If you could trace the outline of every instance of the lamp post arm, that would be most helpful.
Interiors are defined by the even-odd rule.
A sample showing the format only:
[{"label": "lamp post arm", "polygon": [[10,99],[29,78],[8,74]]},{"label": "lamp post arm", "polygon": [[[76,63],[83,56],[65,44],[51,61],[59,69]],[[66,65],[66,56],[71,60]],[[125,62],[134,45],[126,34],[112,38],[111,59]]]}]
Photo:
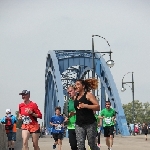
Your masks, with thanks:
[{"label": "lamp post arm", "polygon": [[128,85],[129,84],[125,83],[123,83],[123,88],[124,86],[124,84],[127,84],[125,85],[129,86],[129,87],[132,91],[132,87]]},{"label": "lamp post arm", "polygon": [[123,80],[127,74],[131,73],[133,72],[129,72],[127,73],[123,76],[122,80],[123,82]]},{"label": "lamp post arm", "polygon": [[[106,40],[107,39],[99,35],[92,35],[92,37],[96,36],[101,38],[105,40],[107,43],[110,48],[110,45],[108,41]],[[111,47],[110,50],[111,52]]]}]

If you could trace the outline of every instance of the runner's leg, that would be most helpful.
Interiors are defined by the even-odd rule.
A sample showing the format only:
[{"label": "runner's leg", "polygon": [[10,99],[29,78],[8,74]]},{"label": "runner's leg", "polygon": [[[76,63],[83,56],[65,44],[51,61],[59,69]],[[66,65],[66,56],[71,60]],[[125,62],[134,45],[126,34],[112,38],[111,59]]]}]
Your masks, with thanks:
[{"label": "runner's leg", "polygon": [[98,135],[98,145],[100,145],[100,134],[101,134],[99,130]]},{"label": "runner's leg", "polygon": [[[76,124],[75,130],[76,134],[76,138],[78,145],[78,150],[84,150],[85,145],[86,131],[85,126],[81,127],[77,125]],[[95,139],[94,138],[94,140],[95,140]],[[95,141],[94,142],[95,144]]]},{"label": "runner's leg", "polygon": [[22,130],[22,134],[23,142],[23,146],[22,150],[29,150],[28,146],[28,142],[30,134],[31,133],[27,130]]},{"label": "runner's leg", "polygon": [[39,145],[38,147],[39,134],[40,133],[32,133],[32,139],[34,150],[40,150]]},{"label": "runner's leg", "polygon": [[93,124],[87,125],[86,126],[87,137],[88,141],[88,145],[89,145],[91,150],[97,150],[97,146],[95,142],[96,137],[97,133],[97,124],[95,121]]},{"label": "runner's leg", "polygon": [[109,128],[107,127],[102,128],[104,129],[104,135],[106,142],[107,147],[108,146],[109,149],[110,145],[110,141]]},{"label": "runner's leg", "polygon": [[16,139],[16,132],[12,132],[12,139],[11,144],[12,150],[14,150],[15,143]]},{"label": "runner's leg", "polygon": [[75,129],[68,129],[69,138],[69,142],[70,144],[71,150],[77,150],[77,143],[76,136]]},{"label": "runner's leg", "polygon": [[62,146],[63,133],[59,133],[58,136],[58,150],[61,150]]},{"label": "runner's leg", "polygon": [[110,141],[110,149],[112,147],[113,143],[113,138],[114,132],[113,134],[114,130],[114,126],[110,126],[109,129]]}]

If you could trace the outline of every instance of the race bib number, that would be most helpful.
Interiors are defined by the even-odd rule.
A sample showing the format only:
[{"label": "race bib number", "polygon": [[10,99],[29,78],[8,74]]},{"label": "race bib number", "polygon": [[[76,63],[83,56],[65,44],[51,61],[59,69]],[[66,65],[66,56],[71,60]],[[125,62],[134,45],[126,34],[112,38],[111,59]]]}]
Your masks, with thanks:
[{"label": "race bib number", "polygon": [[30,124],[32,121],[29,116],[22,116],[23,125],[24,124]]},{"label": "race bib number", "polygon": [[105,122],[106,124],[110,124],[111,122],[111,118],[105,118]]},{"label": "race bib number", "polygon": [[62,129],[62,125],[59,124],[59,125],[55,127],[55,130],[61,130]]}]

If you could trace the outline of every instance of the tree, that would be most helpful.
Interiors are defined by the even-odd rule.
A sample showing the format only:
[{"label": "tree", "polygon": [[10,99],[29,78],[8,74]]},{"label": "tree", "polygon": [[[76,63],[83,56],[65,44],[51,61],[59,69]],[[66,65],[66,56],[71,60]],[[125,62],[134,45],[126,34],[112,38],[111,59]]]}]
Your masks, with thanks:
[{"label": "tree", "polygon": [[[150,122],[150,103],[146,102],[147,103],[143,103],[138,100],[135,100],[134,105],[135,122],[136,123],[140,122],[141,123],[145,122],[148,123]],[[127,104],[123,104],[123,108],[126,116],[127,122],[132,123],[133,123],[133,103],[131,102]]]},{"label": "tree", "polygon": [[[22,123],[22,121],[21,120],[17,120],[16,127],[20,129],[21,129]],[[19,111],[16,111],[15,113],[17,118],[19,118]]]}]

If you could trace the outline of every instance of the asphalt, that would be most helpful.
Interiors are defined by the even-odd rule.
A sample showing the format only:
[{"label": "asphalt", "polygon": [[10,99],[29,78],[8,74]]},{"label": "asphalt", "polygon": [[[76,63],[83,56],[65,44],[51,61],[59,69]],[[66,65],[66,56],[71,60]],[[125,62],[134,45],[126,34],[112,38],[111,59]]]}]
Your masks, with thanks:
[{"label": "asphalt", "polygon": [[[144,135],[132,136],[126,137],[122,137],[119,135],[117,135],[116,137],[115,135],[113,149],[111,150],[128,150],[126,149],[131,150],[149,150],[150,148],[150,138],[146,141],[145,142]],[[39,142],[40,150],[53,150],[52,146],[54,141],[53,140],[50,136],[46,136],[44,137],[39,139]],[[68,140],[68,138],[64,138],[62,148],[62,150],[71,150],[70,147]],[[102,134],[101,139],[101,150],[107,150],[107,148],[105,144],[105,140]],[[32,145],[32,141],[30,137],[29,144],[29,148],[30,150],[34,150]],[[20,149],[21,143],[19,147],[19,145],[17,146],[19,148],[15,150],[21,150],[21,147]],[[86,146],[87,150],[89,149],[88,147],[87,140],[86,142]]]}]

